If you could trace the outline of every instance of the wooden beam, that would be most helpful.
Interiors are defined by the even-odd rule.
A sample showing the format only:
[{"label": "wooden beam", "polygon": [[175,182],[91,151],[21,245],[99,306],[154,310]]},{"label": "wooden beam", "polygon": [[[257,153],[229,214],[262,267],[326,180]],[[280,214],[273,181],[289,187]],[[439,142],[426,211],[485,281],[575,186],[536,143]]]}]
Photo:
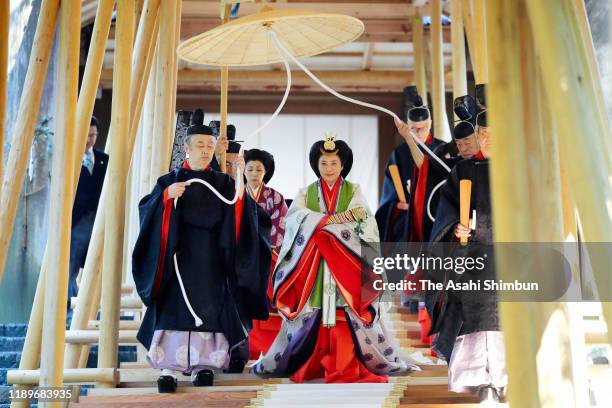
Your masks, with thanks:
[{"label": "wooden beam", "polygon": [[[412,29],[409,23],[402,19],[387,20],[383,19],[366,19],[362,20],[365,27],[364,33],[355,41],[360,42],[412,42],[413,38]],[[221,24],[218,19],[208,18],[190,18],[182,20],[181,29],[181,41],[217,27]],[[443,26],[443,33],[444,42],[448,44],[451,40],[451,28],[448,26]],[[114,38],[114,27],[111,31],[110,38]],[[430,26],[424,27],[425,32],[429,32]]]},{"label": "wooden beam", "polygon": [[[83,383],[106,382],[114,382],[118,376],[117,370],[114,368],[84,368],[82,369],[64,369],[62,375],[63,373],[64,383]],[[38,384],[40,376],[40,370],[9,370],[7,373],[7,383],[11,384],[30,385]]]},{"label": "wooden beam", "polygon": [[[141,322],[140,320],[120,320],[119,325],[119,330],[137,330],[140,328]],[[88,324],[85,330],[97,330],[100,328],[101,322],[98,320],[89,320]]]},{"label": "wooden beam", "polygon": [[[362,42],[411,42],[413,39],[412,30],[409,23],[411,16],[404,19],[398,18],[396,14],[395,19],[363,19],[365,30],[363,34],[355,41]],[[212,18],[187,18],[182,21],[181,32],[181,40],[185,40],[191,37],[214,28],[221,24],[218,19]],[[443,38],[446,43],[450,42],[450,27],[444,25],[443,30]],[[430,27],[425,27],[424,30],[428,31]]]},{"label": "wooden beam", "polygon": [[34,133],[50,55],[52,49],[59,4],[59,0],[43,0],[31,51],[28,68],[24,82],[25,86],[22,93],[14,129],[12,130],[11,147],[6,167],[11,169],[10,174],[3,179],[2,194],[0,202],[0,251],[0,283],[3,277],[9,245],[12,235],[17,208],[22,190],[24,177]]},{"label": "wooden beam", "polygon": [[[380,71],[313,71],[316,75],[335,89],[346,92],[400,92],[406,84],[414,83],[414,76],[412,72],[400,71]],[[230,70],[229,77],[229,91],[238,91],[283,92],[286,85],[286,76],[284,72],[270,71]],[[181,69],[178,75],[178,83],[179,91],[185,92],[190,90],[207,91],[218,91],[220,82],[220,72],[216,70],[201,70]],[[298,71],[292,73],[292,88],[294,92],[320,92],[320,88],[303,72]],[[101,84],[104,89],[112,88],[112,70],[104,70],[102,74]],[[445,84],[453,82],[449,71],[445,75]]]},{"label": "wooden beam", "polygon": [[[114,81],[116,85],[113,92],[111,126],[113,131],[111,142],[109,167],[107,172],[108,194],[112,199],[106,203],[104,244],[105,248],[102,277],[102,292],[101,309],[102,323],[99,351],[98,368],[112,368],[117,366],[118,326],[120,311],[121,269],[122,264],[125,215],[125,178],[128,172],[129,156],[125,141],[129,139],[130,113],[131,68],[134,31],[134,1],[125,0],[117,2],[117,44],[114,63]],[[115,387],[114,382],[101,382],[97,384],[102,387]]]},{"label": "wooden beam", "polygon": [[[398,1],[360,1],[345,2],[329,1],[297,2],[291,0],[284,4],[277,3],[273,5],[274,9],[282,10],[289,9],[296,9],[321,13],[335,13],[349,15],[361,19],[375,18],[384,19],[400,17],[407,21],[414,13],[416,8],[407,1],[402,0]],[[219,1],[185,1],[183,7],[182,15],[183,19],[195,17],[199,17],[219,19]],[[261,8],[261,4],[251,3],[241,3],[239,17],[245,16],[256,12]],[[424,12],[428,13],[427,6]]]},{"label": "wooden beam", "polygon": [[[125,296],[121,297],[120,306],[121,309],[134,310],[138,310],[142,308],[143,304],[139,297],[131,296]],[[78,297],[71,297],[71,307],[74,308],[78,305]],[[70,328],[73,330],[78,330],[84,328],[84,324],[81,328]]]},{"label": "wooden beam", "polygon": [[[101,338],[101,332],[98,330],[70,330],[66,332],[66,343],[75,344],[87,344],[98,343]],[[122,330],[118,332],[118,343],[123,344],[134,344],[138,343],[136,338],[137,330]]]}]

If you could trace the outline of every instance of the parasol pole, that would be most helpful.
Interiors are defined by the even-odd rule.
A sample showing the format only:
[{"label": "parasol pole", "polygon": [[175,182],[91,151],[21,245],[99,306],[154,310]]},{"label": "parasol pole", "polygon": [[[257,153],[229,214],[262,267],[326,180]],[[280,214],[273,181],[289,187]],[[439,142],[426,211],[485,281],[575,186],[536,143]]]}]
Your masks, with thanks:
[{"label": "parasol pole", "polygon": [[[220,132],[219,136],[222,138],[227,138],[227,116],[228,94],[229,70],[229,66],[223,66],[221,69],[221,80],[220,111]],[[225,4],[222,15],[223,24],[229,22],[232,4]],[[226,150],[221,152],[219,159],[220,170],[224,173],[226,172]]]}]

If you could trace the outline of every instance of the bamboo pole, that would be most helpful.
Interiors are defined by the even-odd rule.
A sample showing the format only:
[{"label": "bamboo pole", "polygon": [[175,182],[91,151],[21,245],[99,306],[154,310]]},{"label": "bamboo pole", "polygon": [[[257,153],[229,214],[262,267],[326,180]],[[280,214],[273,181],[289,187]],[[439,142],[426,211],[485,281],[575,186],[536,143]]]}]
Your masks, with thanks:
[{"label": "bamboo pole", "polygon": [[[102,60],[112,12],[113,1],[103,0],[98,4],[98,18],[94,27],[88,61],[85,70],[83,84],[77,108],[77,135],[82,134],[86,135],[89,127],[91,112],[93,108],[93,102],[102,64]],[[41,343],[43,319],[43,310],[45,283],[49,259],[47,249],[45,249],[36,289],[21,359],[19,365],[20,370],[33,369],[39,366],[41,351]],[[87,98],[83,96],[89,88],[86,84],[90,81],[93,71],[89,68],[93,59],[92,54],[97,48],[99,56],[98,72],[92,92],[89,92],[91,101],[91,110],[87,116],[84,131],[79,131],[82,127],[82,103]],[[80,169],[76,164],[81,162],[81,157],[78,152],[83,152],[87,137],[83,137],[81,142],[77,140],[77,146],[81,143],[81,148],[75,148],[75,168],[73,190],[75,192]],[[103,35],[104,43],[100,45],[98,39],[100,35],[99,23],[104,15],[107,15],[108,23],[107,34]],[[16,400],[11,403],[12,408],[29,407],[30,400]],[[49,2],[41,8],[41,15],[49,16]],[[28,390],[28,386],[16,386],[17,390]],[[46,23],[55,27],[55,16],[52,23]],[[110,11],[106,12],[105,8],[109,7],[110,2]],[[39,28],[42,23],[39,19]],[[57,13],[57,7],[54,12]]]},{"label": "bamboo pole", "polygon": [[[80,164],[86,143],[86,139],[94,106],[108,35],[110,28],[114,4],[114,0],[99,0],[91,41],[78,100],[77,111],[77,139],[74,160],[75,164],[73,176],[73,190],[76,194],[76,187],[80,173]],[[39,364],[40,357],[42,318],[44,298],[45,278],[49,259],[45,250],[36,290],[19,368],[23,370],[36,368]],[[25,407],[29,406],[29,401],[15,401],[11,403],[11,408]]]},{"label": "bamboo pole", "polygon": [[[101,275],[98,271],[95,276],[94,286],[92,288],[92,293],[90,297],[89,317],[90,321],[96,318],[100,307],[101,291]],[[85,368],[87,364],[88,359],[91,348],[91,344],[82,344],[84,345],[77,346],[80,354],[76,368]],[[71,402],[74,402],[78,401],[78,396],[80,395],[81,387],[80,385],[73,385],[73,393]],[[65,369],[70,368],[68,364],[68,355],[65,360]],[[70,350],[73,344],[66,343],[66,350]],[[96,328],[99,330],[102,322],[98,321],[99,323]],[[70,407],[70,403],[66,403],[66,408]]]},{"label": "bamboo pole", "polygon": [[[563,157],[572,158],[567,161],[568,180],[579,212],[586,242],[612,242],[612,215],[608,204],[612,201],[612,189],[610,177],[612,173],[611,152],[612,138],[599,109],[596,92],[598,78],[593,76],[593,72],[590,68],[576,13],[574,0],[553,1],[549,0],[528,0],[526,4],[529,18],[533,29],[536,46],[539,53],[541,70],[547,74],[543,76],[547,96],[553,117],[558,125],[560,144]],[[612,293],[606,270],[594,268],[593,272],[601,293]],[[612,327],[612,303],[603,302],[602,307],[604,316],[609,327]],[[599,265],[612,264],[612,255],[600,253]],[[577,134],[589,135],[576,144],[575,139]],[[608,331],[608,339],[612,344],[612,331]]]},{"label": "bamboo pole", "polygon": [[160,8],[160,39],[158,53],[157,77],[154,126],[155,143],[153,147],[153,159],[154,163],[153,172],[155,178],[168,172],[169,160],[168,138],[173,139],[174,132],[173,98],[173,79],[175,74],[177,58],[174,37],[176,33],[175,25],[177,8],[175,3],[169,2],[162,2]]},{"label": "bamboo pole", "polygon": [[[182,10],[182,0],[176,0],[176,13],[174,45],[175,54],[174,63],[174,67],[172,70],[172,105],[171,114],[173,119],[174,129],[176,128],[176,99],[178,83],[178,58],[176,55],[176,50],[180,43],[181,18]],[[173,148],[174,141],[174,137],[170,137],[172,138],[168,138],[168,153],[169,157],[171,157]]]},{"label": "bamboo pole", "polygon": [[[597,79],[601,78],[595,53],[594,44],[589,23],[585,2],[582,0],[575,0],[574,5],[574,13],[576,16],[579,29],[581,36],[584,49],[586,53],[590,71],[592,77]],[[600,80],[596,80],[593,85],[595,94],[597,101],[597,107],[599,111],[598,117],[605,122],[601,125],[610,129],[611,125],[607,114],[606,105]],[[612,155],[612,151],[610,151],[608,155]]]},{"label": "bamboo pole", "polygon": [[[529,177],[529,196],[531,220],[525,225],[530,225],[531,243],[559,243],[564,241],[564,224],[563,201],[561,183],[561,169],[557,131],[545,95],[542,74],[537,62],[532,30],[529,24],[522,24],[519,40],[527,57],[522,62],[522,68],[525,76],[523,106],[525,114],[524,132],[529,159],[526,164],[528,174],[537,174],[539,177]],[[574,406],[579,407],[588,405],[589,401],[588,389],[585,376],[587,368],[584,356],[585,349],[583,336],[569,335],[582,332],[581,317],[571,313],[568,303],[560,302],[538,302],[533,305],[537,313],[533,316],[536,332],[539,339],[539,348],[536,359],[539,384],[539,399],[542,407]],[[553,265],[540,264],[537,269],[547,276],[549,282],[556,278],[558,272]],[[524,2],[519,9],[520,21],[528,21]]]},{"label": "bamboo pole", "polygon": [[[95,92],[99,79],[99,74],[103,60],[106,40],[109,32],[114,2],[113,0],[105,0],[98,4],[98,11],[94,26],[94,34],[86,68],[83,85],[79,99],[79,106],[89,104],[89,108],[84,108],[85,112],[80,117],[83,128],[89,125],[88,119],[93,111]],[[71,323],[71,330],[82,329],[87,320],[87,310],[94,308],[90,297],[95,291],[100,279],[98,266],[101,259],[101,241],[103,237],[104,211],[106,200],[106,186],[101,195],[93,229],[89,248],[78,298],[82,301],[77,303]],[[73,368],[78,365],[78,353],[83,353],[85,348],[66,345],[65,368]],[[87,73],[90,66],[92,74],[89,78]],[[94,307],[97,314],[98,305]],[[75,180],[79,174],[75,173]]]},{"label": "bamboo pole", "polygon": [[[8,60],[9,38],[10,12],[10,2],[6,1],[0,3],[0,180],[1,182],[3,175],[4,149],[4,138],[6,123],[7,86],[8,76]],[[2,196],[2,183],[0,183],[0,200]]]},{"label": "bamboo pole", "polygon": [[[525,226],[524,220],[530,220],[530,205],[524,195],[529,189],[528,175],[525,167],[515,165],[525,161],[526,150],[522,87],[516,85],[524,83],[521,68],[521,46],[518,32],[522,23],[519,19],[515,0],[501,0],[488,6],[489,41],[494,44],[504,44],[504,47],[494,47],[489,54],[490,64],[497,68],[491,72],[488,96],[488,109],[490,113],[493,156],[490,169],[491,177],[492,207],[495,242],[529,242],[529,232]],[[537,314],[532,303],[516,302],[500,302],[499,307],[502,329],[505,340],[509,398],[510,405],[524,408],[539,407],[537,368],[535,362],[538,346],[532,321],[521,318]],[[496,248],[496,278],[503,279],[513,276],[512,257],[503,245]],[[513,181],[511,189],[507,181],[507,169],[513,169]]]},{"label": "bamboo pole", "polygon": [[[118,326],[120,311],[121,271],[123,252],[125,209],[125,178],[129,165],[128,144],[130,127],[130,109],[131,69],[134,28],[134,0],[124,0],[117,3],[116,43],[113,73],[114,86],[112,103],[111,126],[113,131],[109,166],[106,177],[109,197],[113,198],[106,203],[105,215],[104,252],[102,279],[101,316],[102,323],[100,334],[98,368],[113,368],[117,366]],[[114,382],[101,382],[96,384],[101,387],[115,387]]]},{"label": "bamboo pole", "polygon": [[[163,103],[159,97],[161,84],[160,83],[162,74],[161,69],[162,64],[160,52],[162,37],[161,31],[156,45],[155,60],[155,64],[152,70],[152,79],[156,83],[151,87],[154,91],[152,106],[152,134],[152,146],[150,176],[152,186],[156,182],[157,178],[166,172],[163,162],[165,159],[165,151],[164,134],[159,129],[158,121],[160,117],[158,113],[158,105]],[[160,15],[160,24],[162,19],[167,18]]]},{"label": "bamboo pole", "polygon": [[472,0],[461,0],[462,6],[463,21],[465,33],[467,39],[469,51],[469,55],[472,69],[474,76],[476,76],[477,64],[475,50],[475,34],[473,12],[473,4]]},{"label": "bamboo pole", "polygon": [[[66,383],[93,383],[97,381],[104,381],[109,382],[115,380],[117,377],[117,372],[115,368],[93,368],[89,369],[64,369],[62,373]],[[13,370],[8,372],[7,377],[7,381],[13,384],[30,385],[34,385],[38,383],[40,375],[39,370]]]},{"label": "bamboo pole", "polygon": [[[49,225],[49,256],[52,260],[45,278],[46,291],[43,327],[43,344],[41,356],[40,385],[44,387],[59,387],[63,385],[63,352],[66,320],[66,304],[70,250],[71,216],[73,189],[71,176],[75,164],[73,159],[74,155],[76,135],[76,112],[78,96],[78,77],[80,42],[80,18],[81,4],[80,0],[64,0],[60,12],[59,49],[56,106],[56,138],[54,142],[54,152],[52,162],[52,177],[50,193]],[[45,407],[60,407],[61,401],[41,403]]]},{"label": "bamboo pole", "polygon": [[[221,91],[220,100],[220,129],[219,136],[222,138],[227,138],[227,121],[228,99],[229,71],[229,67],[223,66],[221,69],[221,83],[220,87]],[[226,4],[223,12],[222,23],[226,23],[230,20],[231,4]],[[224,173],[226,172],[226,151],[222,151],[219,159],[220,163],[219,163],[221,171]]]},{"label": "bamboo pole", "polygon": [[35,125],[45,81],[46,73],[52,47],[59,5],[59,0],[43,0],[37,25],[29,61],[28,69],[24,83],[29,85],[24,87],[21,97],[19,108],[12,135],[10,151],[6,167],[11,169],[10,176],[4,176],[0,206],[0,256],[0,282],[2,281],[8,250],[13,230],[17,207],[22,189],[24,176],[32,143]]},{"label": "bamboo pole", "polygon": [[452,58],[453,92],[453,97],[456,98],[467,94],[466,58],[464,28],[461,0],[451,0],[451,19],[452,17],[451,28]]},{"label": "bamboo pole", "polygon": [[[90,296],[100,291],[100,266],[104,245],[105,218],[104,213],[107,201],[107,183],[105,182],[100,199],[98,210],[94,224],[89,248],[83,272],[83,277],[71,325],[71,330],[78,330],[85,329],[91,314],[96,315],[100,301],[92,302]],[[153,56],[151,51],[154,47],[157,39],[159,0],[152,0],[143,7],[143,14],[137,36],[136,45],[132,64],[134,68],[131,73],[132,77],[131,83],[140,85],[131,91],[130,117],[138,117],[139,106],[142,106],[142,95],[140,90],[144,88],[150,73]],[[68,344],[66,351],[65,368],[73,368],[79,365],[79,355],[84,348],[76,345]],[[127,155],[131,158],[134,147],[134,135],[131,130],[127,143]],[[137,100],[133,100],[134,95],[138,95]],[[132,128],[138,124],[131,123]],[[144,65],[144,70],[140,67]]]},{"label": "bamboo pole", "polygon": [[422,17],[416,12],[412,20],[413,42],[413,55],[414,61],[415,83],[417,89],[423,100],[424,104],[428,105],[427,88],[427,78],[425,66],[425,48],[424,31]]},{"label": "bamboo pole", "polygon": [[434,129],[434,137],[440,140],[446,141],[450,141],[445,102],[444,69],[443,52],[442,48],[443,44],[441,15],[442,11],[441,4],[441,0],[432,0],[432,10],[431,39],[432,47],[431,51],[432,61],[432,101],[435,118],[433,125]]},{"label": "bamboo pole", "polygon": [[474,49],[476,64],[474,70],[475,80],[477,84],[485,84],[489,82],[487,47],[487,38],[486,11],[485,0],[473,0],[473,24],[475,45]]},{"label": "bamboo pole", "polygon": [[[147,194],[152,190],[154,181],[151,176],[151,166],[153,159],[152,155],[154,142],[153,131],[155,104],[156,70],[152,69],[150,79],[147,84],[142,115],[144,140],[142,145],[143,149],[142,153],[143,159],[141,163],[143,167],[141,175],[140,198]],[[153,60],[157,60],[154,48],[151,53],[154,57]]]}]

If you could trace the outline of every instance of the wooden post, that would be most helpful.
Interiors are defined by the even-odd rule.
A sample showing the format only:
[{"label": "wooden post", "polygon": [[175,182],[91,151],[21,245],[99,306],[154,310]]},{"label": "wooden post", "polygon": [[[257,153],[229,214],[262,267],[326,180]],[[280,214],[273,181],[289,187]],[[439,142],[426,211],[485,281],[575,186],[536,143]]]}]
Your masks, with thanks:
[{"label": "wooden post", "polygon": [[[19,365],[19,370],[30,370],[39,367],[40,362],[42,338],[43,312],[45,277],[47,273],[48,257],[47,249],[43,257],[42,265],[36,289],[25,340]],[[11,408],[26,408],[30,406],[30,400],[25,399],[23,400],[15,400],[11,402]],[[32,388],[24,385],[15,385],[15,390],[24,391]]]},{"label": "wooden post", "polygon": [[[91,115],[93,111],[97,89],[111,23],[114,5],[114,0],[102,0],[98,4],[91,42],[78,102],[78,134],[81,138],[77,144],[77,152],[75,152],[75,164],[80,163],[82,151],[84,150],[86,140],[85,136],[89,128]],[[88,254],[89,266],[86,262],[82,275],[78,298],[84,300],[74,309],[71,324],[71,329],[79,329],[86,317],[82,312],[88,307],[92,307],[90,296],[92,292],[92,274],[99,280],[98,272],[93,273],[90,265],[92,260],[99,266],[101,258],[101,252],[97,256],[93,256],[96,247],[103,236],[100,232],[100,225],[104,220],[103,214],[106,195],[103,191],[101,195],[92,233]],[[78,357],[74,357],[85,347],[78,347],[68,344],[65,349],[64,368],[73,368],[77,365],[71,362]],[[80,173],[80,166],[76,165],[74,175],[75,192]],[[31,369],[35,367],[20,367],[20,369]]]},{"label": "wooden post", "polygon": [[461,0],[451,0],[451,32],[452,54],[453,95],[454,98],[468,94],[467,93],[466,58],[464,28]]},{"label": "wooden post", "polygon": [[[77,106],[77,137],[74,161],[75,165],[73,183],[73,189],[75,193],[80,171],[81,153],[85,147],[87,134],[95,100],[98,83],[104,55],[106,42],[110,28],[111,20],[115,0],[101,0],[98,4],[90,47]],[[45,281],[48,262],[48,255],[46,250],[40,272],[22,355],[19,366],[19,370],[30,370],[38,367],[40,359],[41,337]],[[29,406],[29,401],[15,401],[11,404],[12,408]],[[81,287],[87,293],[83,283],[87,279],[83,279]],[[73,317],[73,324],[77,313]]]},{"label": "wooden post", "polygon": [[[51,261],[46,277],[45,285],[46,289],[43,329],[43,345],[41,357],[40,386],[47,387],[59,387],[63,385],[63,353],[66,319],[66,305],[70,251],[71,218],[73,189],[72,176],[74,165],[76,130],[76,113],[78,94],[78,77],[80,42],[80,22],[81,0],[64,0],[60,12],[59,51],[56,105],[56,137],[54,141],[54,152],[52,162],[52,177],[50,193],[49,226],[49,256]],[[60,407],[62,402],[43,402],[43,407]]]},{"label": "wooden post", "polygon": [[[8,60],[9,38],[10,14],[10,2],[6,1],[0,3],[0,181],[2,180],[3,176],[4,148],[4,136],[6,124],[7,85],[8,77]],[[0,182],[0,197],[2,197],[2,183]]]},{"label": "wooden post", "polygon": [[[585,50],[592,78],[600,78],[597,59],[595,53],[594,45],[585,4],[584,0],[575,0],[574,5],[574,10],[582,40],[584,50]],[[595,80],[593,85],[599,111],[598,117],[605,121],[604,122],[603,126],[610,128],[605,101],[600,80]],[[610,33],[612,33],[612,29],[611,27]],[[612,155],[612,151],[608,154]]]},{"label": "wooden post", "polygon": [[[105,182],[100,199],[83,272],[83,276],[71,324],[71,330],[81,330],[86,328],[88,320],[97,313],[100,302],[92,302],[91,296],[100,292],[100,266],[104,244],[105,220],[105,209],[107,201],[107,193],[108,183]],[[151,0],[143,8],[143,14],[139,28],[132,64],[134,68],[131,73],[132,77],[130,84],[136,83],[140,86],[132,89],[130,97],[130,113],[131,111],[135,116],[143,102],[131,99],[136,94],[141,101],[142,97],[140,89],[144,88],[149,76],[154,53],[149,51],[155,47],[157,36],[157,18],[160,0]],[[80,368],[79,361],[79,356],[87,348],[73,344],[66,344],[65,368]],[[128,140],[124,142],[127,146],[127,157],[131,158],[134,146],[134,138],[131,130]],[[114,134],[112,128],[110,134]]]},{"label": "wooden post", "polygon": [[160,9],[160,24],[159,28],[160,38],[157,59],[157,78],[154,125],[155,142],[153,148],[155,165],[153,169],[155,178],[168,172],[169,160],[168,138],[172,139],[174,134],[174,116],[172,111],[173,107],[173,79],[177,61],[174,37],[176,32],[175,28],[177,7],[174,2],[161,2]]},{"label": "wooden post", "polygon": [[475,41],[473,17],[473,5],[472,0],[461,0],[462,6],[463,22],[465,34],[468,43],[470,60],[473,73],[475,75],[476,67],[475,69],[476,64],[474,48],[475,46]]},{"label": "wooden post", "polygon": [[4,177],[0,205],[0,255],[0,283],[3,276],[9,244],[11,239],[17,207],[22,189],[25,172],[32,142],[49,60],[53,42],[59,4],[59,0],[43,0],[41,8],[29,61],[28,69],[24,83],[29,85],[24,87],[15,124],[12,135],[11,146],[6,167],[11,169],[10,177]]},{"label": "wooden post", "polygon": [[[221,88],[220,105],[220,137],[227,137],[227,120],[228,98],[229,68],[226,66],[221,67],[221,83],[220,90]],[[222,19],[224,24],[230,20],[231,4],[227,4],[224,10]],[[226,172],[226,153],[224,150],[219,158],[220,163],[219,163],[221,171],[224,173]]]},{"label": "wooden post", "polygon": [[[558,140],[555,123],[551,115],[543,84],[542,73],[538,64],[533,38],[533,33],[527,18],[524,2],[520,2],[519,20],[527,23],[521,24],[518,41],[522,45],[524,58],[521,62],[524,77],[523,86],[524,135],[529,159],[526,163],[528,174],[537,174],[537,177],[529,177],[529,199],[531,220],[524,224],[529,226],[531,242],[544,244],[564,241],[563,202],[561,184],[561,170]],[[577,358],[580,352],[585,353],[582,321],[582,316],[577,318],[570,312],[569,305],[563,302],[538,302],[533,305],[536,313],[533,317],[535,337],[540,341],[536,358],[539,387],[539,397],[541,406],[546,407],[571,406],[580,407],[588,405],[589,399],[586,374],[587,367],[583,354]],[[548,276],[549,283],[558,272],[553,265],[541,264],[538,269]]]},{"label": "wooden post", "polygon": [[450,141],[445,101],[444,68],[443,52],[442,48],[443,44],[441,16],[442,11],[441,6],[441,0],[432,0],[432,8],[431,39],[432,47],[431,51],[432,59],[432,101],[434,118],[433,125],[433,133],[435,138],[445,141]]},{"label": "wooden post", "polygon": [[[134,23],[134,0],[120,0],[117,4],[116,43],[113,73],[113,81],[114,87],[112,105],[111,127],[113,132],[111,136],[110,162],[106,177],[108,188],[108,196],[113,198],[107,201],[105,214],[104,255],[102,279],[101,318],[102,322],[100,334],[98,368],[114,368],[117,364],[118,326],[120,311],[121,283],[121,268],[122,264],[125,212],[125,179],[128,168],[129,160],[127,143],[130,129],[130,108],[131,70]],[[114,383],[103,382],[97,384],[102,387],[115,387]]]},{"label": "wooden post", "polygon": [[[150,79],[147,85],[142,116],[143,124],[143,131],[144,141],[142,145],[143,149],[142,153],[143,159],[141,163],[143,167],[141,175],[140,198],[147,194],[152,190],[155,181],[152,177],[151,165],[154,140],[153,134],[154,114],[155,110],[156,78],[157,69],[152,69],[150,75]],[[157,60],[155,47],[150,53],[153,55],[153,61]]]},{"label": "wooden post", "polygon": [[[530,234],[525,222],[530,219],[530,206],[526,194],[529,188],[527,169],[523,166],[516,166],[516,163],[524,163],[526,152],[522,86],[524,78],[521,71],[521,45],[519,39],[519,31],[522,23],[519,19],[515,0],[501,0],[488,6],[489,41],[494,44],[504,44],[504,47],[493,47],[489,55],[491,65],[497,68],[491,71],[487,98],[492,138],[493,157],[491,161],[491,180],[492,206],[495,242],[529,242]],[[537,368],[535,362],[538,349],[538,342],[534,335],[535,326],[531,320],[526,320],[523,316],[534,316],[536,312],[532,303],[514,302],[500,302],[499,307],[502,329],[505,340],[510,405],[524,408],[539,407]],[[496,272],[498,280],[513,276],[512,256],[503,245],[496,248]],[[513,184],[511,189],[506,180],[509,169],[513,169]]]},{"label": "wooden post", "polygon": [[[583,41],[574,0],[526,0],[527,10],[534,34],[534,39],[540,58],[540,65],[542,72],[546,73],[543,77],[549,105],[554,119],[557,123],[562,154],[567,158],[568,181],[578,208],[586,242],[612,242],[612,215],[608,204],[612,201],[612,188],[609,177],[612,172],[612,138],[609,127],[604,126],[608,122],[598,107],[596,89],[599,78],[594,77]],[[606,271],[594,267],[593,271],[601,293],[612,293]],[[612,303],[602,302],[603,313],[609,327],[612,327]],[[607,258],[598,261],[612,263],[612,254],[599,254]],[[580,139],[580,143],[575,142],[577,134],[590,135]],[[612,331],[608,330],[608,338],[612,343]]]},{"label": "wooden post", "polygon": [[422,19],[418,12],[416,12],[412,20],[413,42],[414,69],[415,75],[415,84],[419,93],[423,100],[424,104],[428,105],[427,88],[427,79],[425,65],[425,48],[424,31]]},{"label": "wooden post", "polygon": [[[133,69],[130,96],[131,101],[130,108],[130,127],[129,140],[136,142],[140,122],[141,114],[146,87],[143,78],[148,78],[152,62],[150,52],[154,43],[153,39],[157,38],[158,28],[159,0],[147,0],[141,7],[142,17],[138,20],[143,24],[138,29],[135,42],[134,54],[132,60]],[[134,212],[139,200],[138,188],[141,175],[140,170],[140,163],[141,157],[137,148],[136,154],[130,153],[128,159],[130,163],[129,168],[128,184],[126,188],[127,193],[126,208],[126,224],[124,244],[124,256],[122,271],[122,282],[131,274],[131,258],[129,254],[135,241],[133,228],[133,224],[130,220],[134,217],[138,220],[138,214]]]},{"label": "wooden post", "polygon": [[[180,38],[182,7],[182,0],[176,0],[176,18],[175,27],[174,48],[175,52],[174,67],[172,71],[173,76],[172,81],[172,107],[171,111],[173,122],[174,128],[176,128],[176,98],[178,86],[178,68],[179,70],[178,62],[178,58],[176,55],[176,50],[180,43]],[[174,137],[170,137],[168,140],[168,154],[171,158],[173,147]],[[174,133],[171,135],[174,136]]]},{"label": "wooden post", "polygon": [[[105,53],[106,45],[110,29],[114,4],[114,0],[100,0],[97,9],[87,60],[84,71],[82,85],[80,90],[77,111],[77,147],[75,151],[75,159],[76,163],[80,163],[86,145],[87,137],[96,98],[100,75]],[[80,174],[81,166],[75,166],[73,179],[76,187]]]},{"label": "wooden post", "polygon": [[487,47],[487,35],[486,12],[485,0],[473,0],[473,24],[475,45],[474,54],[475,52],[476,67],[474,67],[475,80],[477,84],[485,84],[489,82]]}]

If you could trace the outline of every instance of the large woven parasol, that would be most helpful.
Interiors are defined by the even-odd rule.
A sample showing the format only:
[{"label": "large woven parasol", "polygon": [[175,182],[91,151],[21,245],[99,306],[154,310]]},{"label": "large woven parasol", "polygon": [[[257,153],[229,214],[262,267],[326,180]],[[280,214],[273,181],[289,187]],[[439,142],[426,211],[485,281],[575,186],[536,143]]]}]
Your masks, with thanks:
[{"label": "large woven parasol", "polygon": [[178,56],[186,61],[199,64],[219,66],[247,66],[282,62],[284,58],[267,32],[273,31],[293,56],[301,58],[320,54],[357,39],[364,32],[364,25],[359,19],[346,15],[293,10],[275,10],[265,6],[261,11],[232,21],[189,39],[178,48]]},{"label": "large woven parasol", "polygon": [[[386,108],[354,99],[341,94],[331,88],[314,75],[299,59],[320,54],[357,39],[364,32],[364,24],[358,19],[346,15],[293,10],[275,10],[265,6],[261,11],[223,24],[216,28],[191,38],[180,45],[177,51],[179,57],[188,62],[205,65],[222,66],[226,76],[228,67],[258,65],[283,62],[287,75],[287,85],[282,101],[270,118],[262,125],[245,137],[245,142],[269,125],[279,114],[287,100],[291,86],[291,74],[290,61],[294,63],[324,89],[342,100],[384,112],[393,118],[397,123],[402,122],[395,113]],[[243,178],[236,174],[236,182],[235,197],[230,201],[225,198],[210,185],[203,181],[224,203],[231,205],[235,203],[241,190],[240,182]],[[414,133],[413,139],[435,160],[450,173],[450,168],[421,141]],[[227,85],[222,76],[222,100],[227,94]],[[226,113],[222,102],[222,123]]]}]

